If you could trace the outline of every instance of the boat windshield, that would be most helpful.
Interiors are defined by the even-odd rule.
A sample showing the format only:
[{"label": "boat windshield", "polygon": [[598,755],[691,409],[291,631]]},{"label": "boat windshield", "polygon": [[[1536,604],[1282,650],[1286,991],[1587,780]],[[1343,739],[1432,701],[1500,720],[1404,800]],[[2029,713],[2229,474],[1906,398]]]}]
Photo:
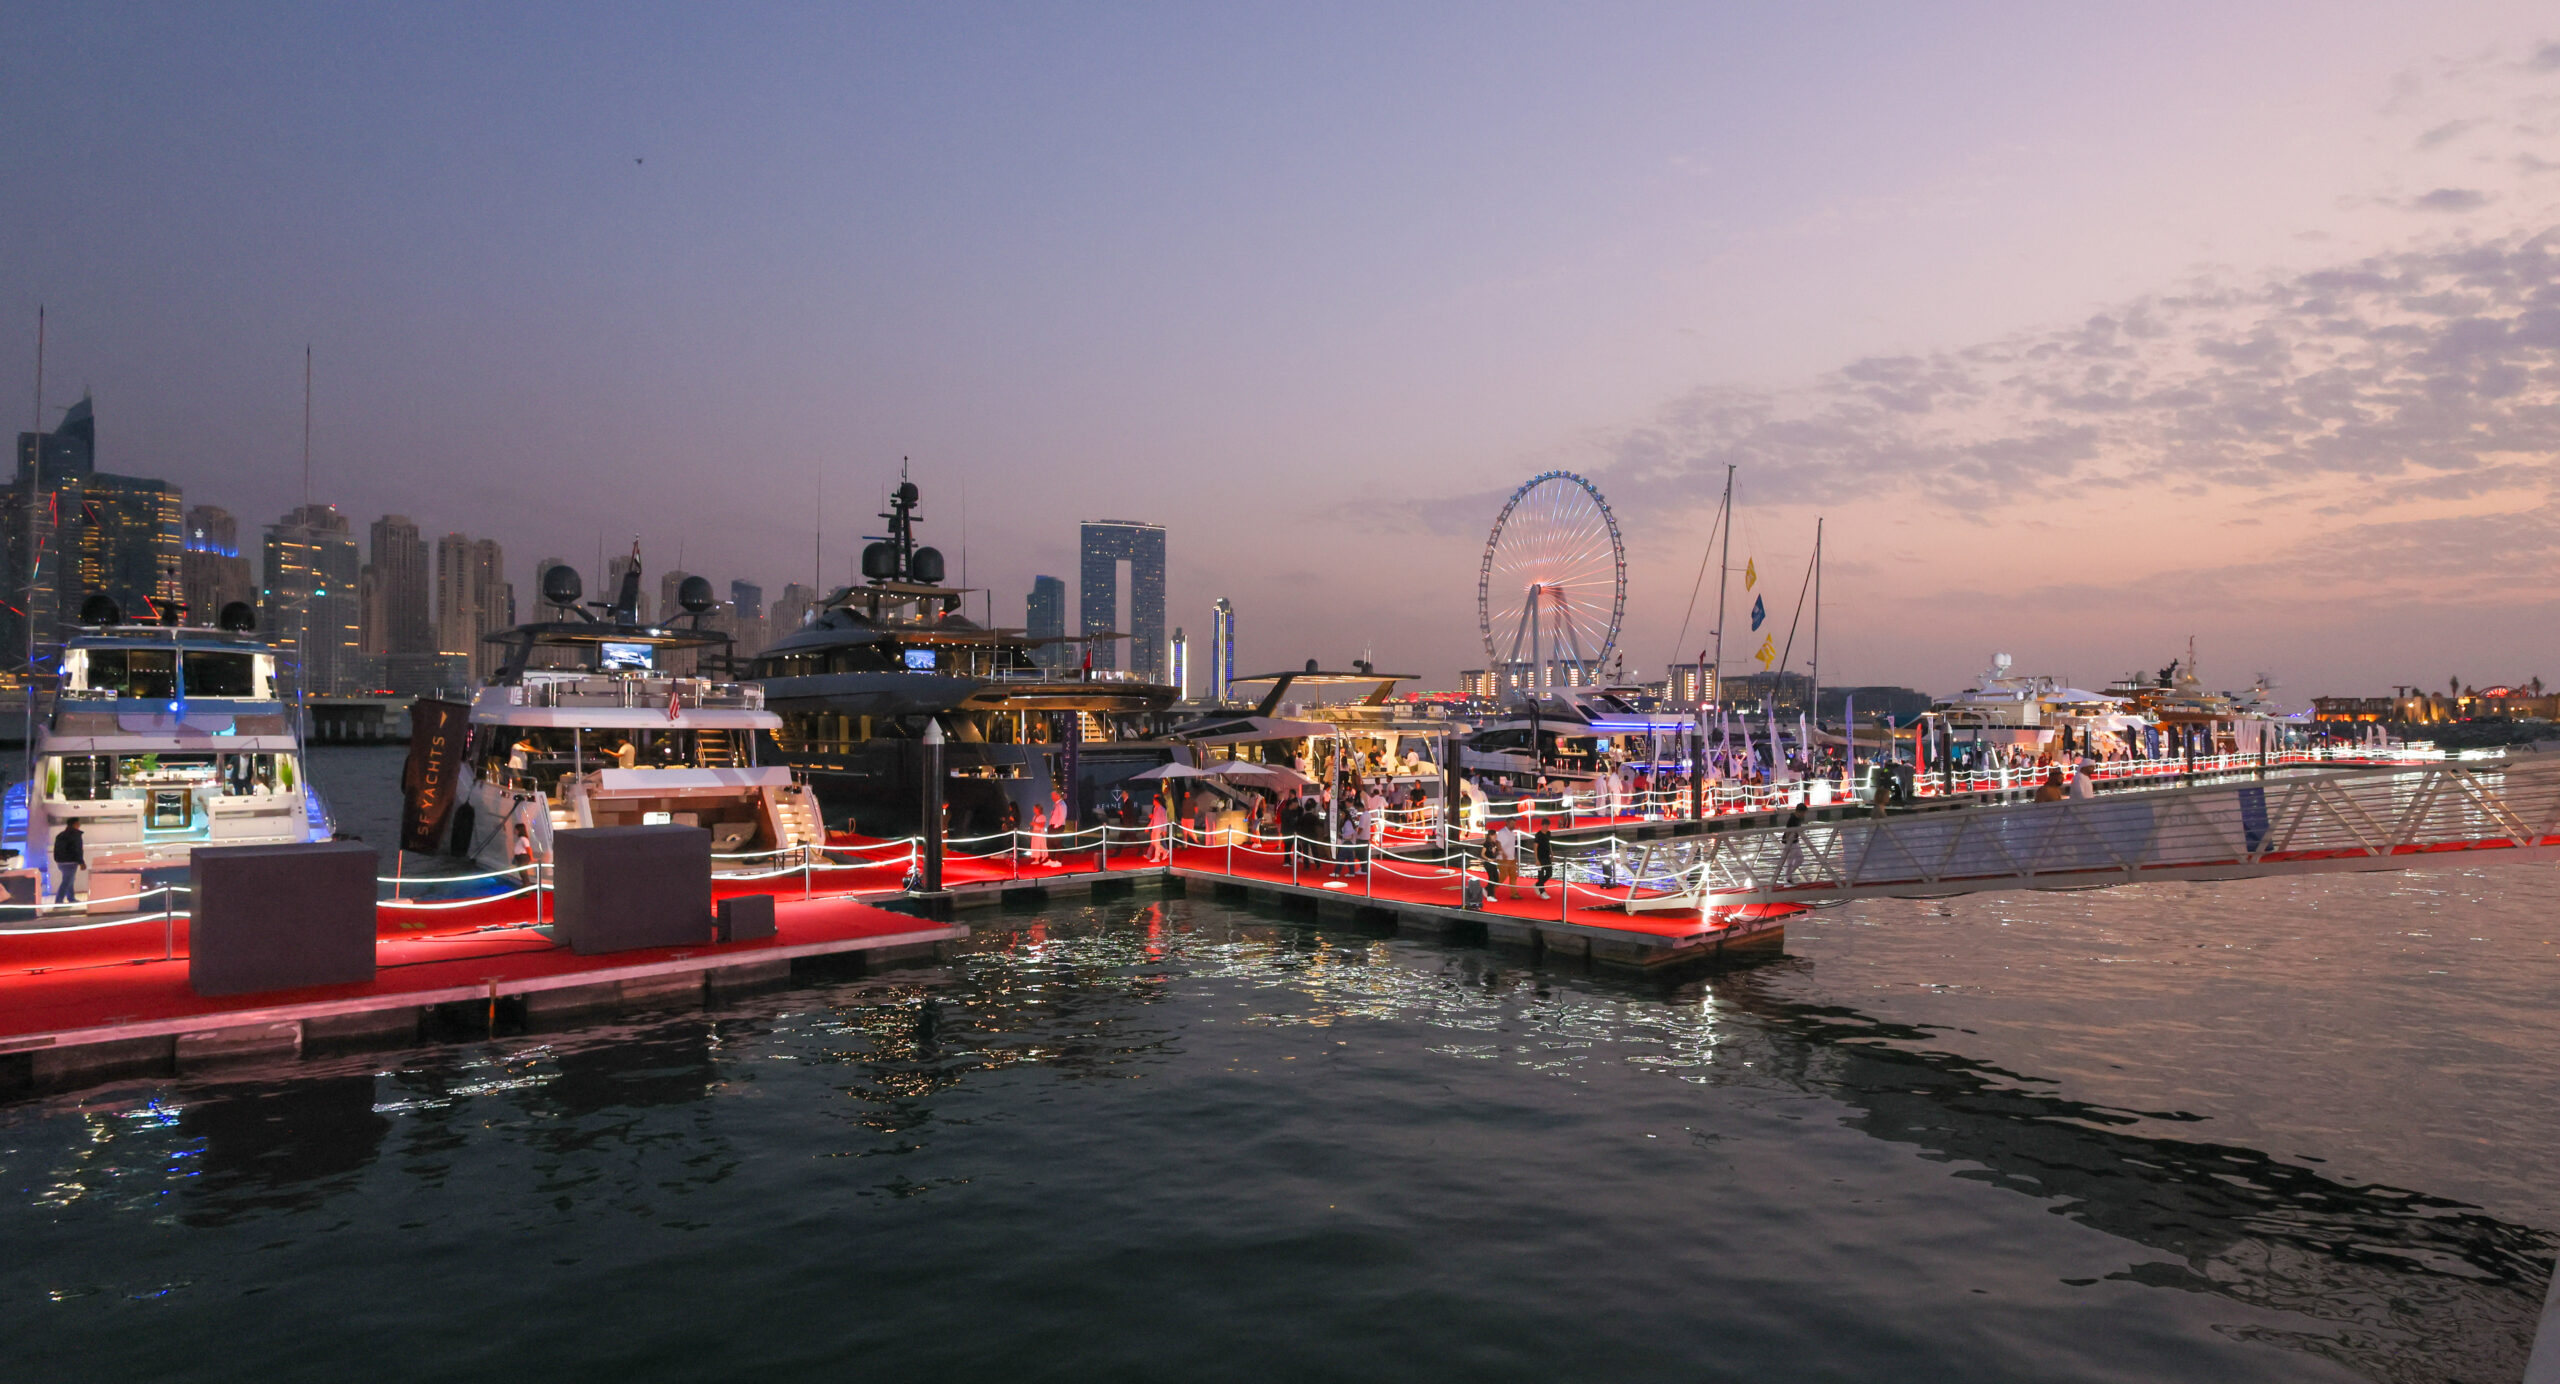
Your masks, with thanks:
[{"label": "boat windshield", "polygon": [[246,652],[189,649],[183,653],[184,693],[191,698],[248,698],[254,696],[254,657]]},{"label": "boat windshield", "polygon": [[[705,766],[703,733],[688,729],[587,729],[547,727],[495,727],[486,742],[484,778],[556,796],[561,779],[570,775],[614,768],[677,768]],[[733,743],[725,731],[707,733],[723,752],[721,763],[735,763]]]},{"label": "boat windshield", "polygon": [[109,648],[87,650],[85,690],[141,699],[166,699],[176,696],[176,649],[123,649]]}]

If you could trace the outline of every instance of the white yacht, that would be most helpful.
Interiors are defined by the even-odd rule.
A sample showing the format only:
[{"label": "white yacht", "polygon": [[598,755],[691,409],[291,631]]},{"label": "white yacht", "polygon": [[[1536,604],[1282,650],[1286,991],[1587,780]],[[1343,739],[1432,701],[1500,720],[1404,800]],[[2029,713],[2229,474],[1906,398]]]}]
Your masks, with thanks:
[{"label": "white yacht", "polygon": [[[668,666],[677,655],[725,650],[729,636],[699,626],[714,603],[706,580],[688,578],[678,600],[695,615],[693,625],[648,625],[639,621],[637,549],[616,601],[581,604],[575,570],[556,566],[543,575],[543,597],[565,618],[529,624],[488,636],[507,650],[501,670],[463,707],[423,701],[412,717],[425,720],[418,743],[447,745],[445,761],[414,773],[403,844],[411,849],[438,848],[493,869],[549,858],[555,829],[661,824],[708,827],[715,853],[737,858],[825,844],[815,798],[785,764],[760,764],[758,745],[782,725],[757,685]],[[435,723],[466,715],[468,735],[439,737]]]},{"label": "white yacht", "polygon": [[[1541,777],[1571,784],[1595,782],[1611,761],[1665,767],[1680,761],[1695,718],[1672,708],[1656,706],[1640,689],[1621,687],[1547,689],[1536,694],[1534,709],[1526,695],[1465,737],[1457,750],[1459,768],[1468,775],[1527,787]],[[1539,753],[1531,754],[1534,735]]]},{"label": "white yacht", "polygon": [[222,613],[218,628],[127,624],[103,604],[85,613],[98,623],[64,645],[57,690],[39,714],[31,748],[31,780],[10,788],[4,836],[52,883],[51,842],[65,824],[76,819],[82,827],[90,896],[104,899],[136,893],[141,870],[185,864],[195,847],[295,843],[329,838],[332,825],[308,773],[293,711],[278,689],[278,652],[250,632],[253,620],[245,604],[235,602]]}]

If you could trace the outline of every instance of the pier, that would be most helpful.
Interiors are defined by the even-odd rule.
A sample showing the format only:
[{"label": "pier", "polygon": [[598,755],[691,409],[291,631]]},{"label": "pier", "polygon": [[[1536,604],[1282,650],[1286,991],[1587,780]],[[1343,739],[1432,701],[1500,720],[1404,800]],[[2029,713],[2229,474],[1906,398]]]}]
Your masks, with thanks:
[{"label": "pier", "polygon": [[97,905],[145,910],[101,917],[45,915],[0,931],[0,1090],[36,1089],[235,1060],[550,1025],[630,1005],[703,1002],[823,964],[887,964],[935,956],[970,932],[951,918],[971,908],[1155,889],[1246,900],[1399,932],[1522,950],[1536,956],[1651,972],[1779,954],[1787,920],[1815,906],[1856,899],[2396,868],[2452,853],[2485,863],[2560,860],[2560,760],[2274,770],[2265,778],[2181,786],[2125,785],[2098,797],[2043,803],[1947,798],[1879,815],[1837,807],[1791,831],[1760,812],[1701,822],[1585,823],[1556,837],[1556,878],[1541,892],[1527,860],[1516,884],[1486,888],[1477,855],[1404,831],[1365,851],[1232,830],[1150,851],[1147,833],[1106,826],[1055,834],[1035,853],[1019,834],[950,842],[937,891],[918,889],[920,842],[836,836],[825,849],[725,855],[713,894],[775,896],[775,938],[578,957],[544,924],[551,891],[491,873],[464,881],[496,892],[453,898],[454,879],[384,879],[372,983],[210,1000],[188,988],[186,886],[169,883]]}]

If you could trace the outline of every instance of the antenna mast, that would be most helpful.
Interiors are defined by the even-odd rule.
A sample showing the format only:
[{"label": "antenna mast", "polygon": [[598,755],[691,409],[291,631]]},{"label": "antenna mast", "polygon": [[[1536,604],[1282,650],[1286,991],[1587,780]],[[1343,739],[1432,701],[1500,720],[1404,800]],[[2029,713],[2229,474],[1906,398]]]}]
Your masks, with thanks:
[{"label": "antenna mast", "polygon": [[302,505],[307,511],[311,498],[312,446],[312,416],[313,354],[311,345],[306,343],[305,400],[303,427],[303,448]]}]

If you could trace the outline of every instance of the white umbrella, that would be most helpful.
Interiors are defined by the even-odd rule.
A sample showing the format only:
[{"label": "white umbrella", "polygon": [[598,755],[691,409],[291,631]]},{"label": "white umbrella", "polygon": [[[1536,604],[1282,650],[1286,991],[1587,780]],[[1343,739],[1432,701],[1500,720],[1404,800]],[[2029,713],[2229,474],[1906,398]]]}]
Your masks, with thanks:
[{"label": "white umbrella", "polygon": [[1133,780],[1166,780],[1190,778],[1205,778],[1218,777],[1211,771],[1178,762],[1171,762],[1146,771],[1129,776]]},{"label": "white umbrella", "polygon": [[1313,786],[1313,780],[1287,767],[1239,760],[1228,760],[1215,765],[1210,772],[1218,776],[1248,779],[1263,779],[1280,783],[1294,784],[1302,787]]}]

